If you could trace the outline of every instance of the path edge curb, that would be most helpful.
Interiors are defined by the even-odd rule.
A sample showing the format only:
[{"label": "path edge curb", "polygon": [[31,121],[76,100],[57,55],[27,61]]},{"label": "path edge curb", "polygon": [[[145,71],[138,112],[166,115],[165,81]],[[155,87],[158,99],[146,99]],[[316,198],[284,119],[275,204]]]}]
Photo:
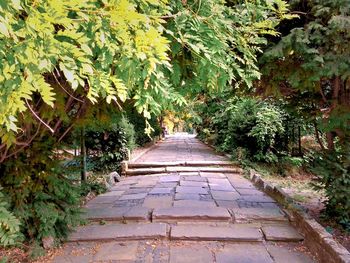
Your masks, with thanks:
[{"label": "path edge curb", "polygon": [[253,170],[249,170],[249,177],[250,179],[256,187],[275,199],[279,204],[283,206],[288,218],[294,227],[296,227],[304,236],[305,244],[314,256],[322,263],[350,263],[350,252],[332,237],[332,235],[325,230],[326,229],[314,219],[303,211],[300,206],[297,205],[290,196],[279,187],[271,185],[263,180],[260,174]]}]

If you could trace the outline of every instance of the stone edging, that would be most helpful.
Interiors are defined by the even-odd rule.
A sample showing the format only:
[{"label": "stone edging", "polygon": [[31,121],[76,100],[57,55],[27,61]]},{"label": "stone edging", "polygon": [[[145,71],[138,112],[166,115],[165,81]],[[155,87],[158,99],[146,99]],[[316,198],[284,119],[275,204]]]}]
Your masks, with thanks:
[{"label": "stone edging", "polygon": [[290,221],[305,237],[305,244],[314,256],[322,263],[350,263],[350,252],[333,238],[331,234],[326,231],[317,221],[303,211],[295,203],[292,198],[279,187],[271,185],[263,180],[259,174],[252,170],[250,172],[250,178],[256,187],[272,197],[287,209],[285,211]]}]

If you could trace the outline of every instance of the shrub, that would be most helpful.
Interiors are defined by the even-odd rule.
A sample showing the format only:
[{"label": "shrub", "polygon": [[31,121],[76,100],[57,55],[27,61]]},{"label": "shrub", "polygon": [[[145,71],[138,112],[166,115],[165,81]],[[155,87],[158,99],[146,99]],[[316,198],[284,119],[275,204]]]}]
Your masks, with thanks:
[{"label": "shrub", "polygon": [[277,162],[277,158],[275,155],[280,150],[279,139],[284,136],[283,118],[283,112],[278,107],[263,101],[259,101],[253,98],[243,98],[232,102],[234,103],[226,110],[224,119],[222,120],[227,121],[227,130],[221,133],[224,137],[224,141],[221,147],[224,150],[232,152],[235,148],[239,147],[246,148],[248,152],[248,157],[261,161],[272,162]]},{"label": "shrub", "polygon": [[120,162],[126,158],[128,154],[128,150],[132,149],[136,146],[135,139],[135,134],[133,130],[133,125],[129,123],[127,119],[123,117],[117,122],[111,124],[107,127],[94,127],[89,129],[86,133],[86,147],[90,155],[89,164],[92,170],[97,171],[107,171],[118,170],[120,167]]},{"label": "shrub", "polygon": [[42,139],[43,142],[33,142],[33,146],[0,166],[0,184],[4,187],[3,192],[9,199],[9,209],[21,223],[21,231],[27,239],[41,241],[42,238],[50,236],[57,239],[64,239],[68,234],[71,228],[80,223],[80,216],[81,212],[78,207],[80,202],[80,190],[64,177],[60,168],[51,153],[52,145],[49,140]]},{"label": "shrub", "polygon": [[323,214],[325,218],[335,220],[347,230],[350,231],[350,158],[349,151],[342,151],[331,153],[329,152],[317,155],[314,160],[313,165],[311,168],[312,172],[318,177],[318,183],[315,184],[316,189],[324,189],[326,197],[325,204],[326,207]]},{"label": "shrub", "polygon": [[8,202],[5,198],[5,195],[1,192],[2,188],[0,186],[0,245],[5,247],[8,246],[17,244],[23,237],[23,236],[20,231],[20,220],[15,217],[13,213],[8,210],[9,206],[10,206]]}]

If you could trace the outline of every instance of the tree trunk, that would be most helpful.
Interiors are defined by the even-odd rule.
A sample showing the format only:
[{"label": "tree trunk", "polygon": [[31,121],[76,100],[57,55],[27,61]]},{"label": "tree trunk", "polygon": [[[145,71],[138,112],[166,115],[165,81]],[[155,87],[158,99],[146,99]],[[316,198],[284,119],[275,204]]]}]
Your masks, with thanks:
[{"label": "tree trunk", "polygon": [[81,181],[84,182],[87,180],[87,163],[86,165],[87,159],[86,153],[85,136],[85,128],[83,127],[81,131]]}]

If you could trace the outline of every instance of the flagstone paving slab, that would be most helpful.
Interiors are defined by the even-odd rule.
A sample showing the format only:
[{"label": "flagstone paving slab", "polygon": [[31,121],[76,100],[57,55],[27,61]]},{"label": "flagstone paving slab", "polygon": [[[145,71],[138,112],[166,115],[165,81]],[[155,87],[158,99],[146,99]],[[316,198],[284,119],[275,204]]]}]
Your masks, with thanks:
[{"label": "flagstone paving slab", "polygon": [[131,194],[123,195],[117,200],[127,200],[142,199],[146,197],[147,195],[147,193],[140,193],[138,194]]},{"label": "flagstone paving slab", "polygon": [[212,190],[211,192],[212,196],[215,200],[219,200],[223,201],[223,200],[227,201],[231,201],[239,199],[241,196],[235,191],[230,192],[224,191],[214,191]]},{"label": "flagstone paving slab", "polygon": [[180,176],[178,175],[174,175],[170,176],[164,176],[160,178],[159,182],[176,182],[180,181]]},{"label": "flagstone paving slab", "polygon": [[169,188],[154,188],[148,193],[151,194],[170,194],[174,189],[175,188],[171,188],[167,187]]},{"label": "flagstone paving slab", "polygon": [[314,262],[309,255],[304,254],[289,248],[277,245],[267,245],[267,249],[273,259],[275,263],[283,263],[287,262],[296,263],[310,263]]},{"label": "flagstone paving slab", "polygon": [[205,189],[201,187],[197,187],[183,186],[180,186],[176,187],[176,193],[193,194],[208,194],[208,190]]},{"label": "flagstone paving slab", "polygon": [[165,238],[167,235],[167,225],[163,223],[147,223],[145,224],[122,224],[100,225],[90,225],[82,227],[78,227],[76,231],[69,236],[69,241],[97,241],[104,240],[102,241],[113,240],[137,240],[146,239]]},{"label": "flagstone paving slab", "polygon": [[173,206],[176,207],[216,207],[216,204],[212,201],[207,201],[189,200],[175,200]]},{"label": "flagstone paving slab", "polygon": [[198,194],[194,194],[182,193],[176,193],[174,199],[177,200],[200,200],[201,198],[202,197]]},{"label": "flagstone paving slab", "polygon": [[127,220],[138,221],[150,221],[151,209],[144,207],[135,207],[137,206],[133,207],[129,210],[123,215],[123,219],[129,221]]},{"label": "flagstone paving slab", "polygon": [[133,241],[129,242],[125,242],[123,243],[119,242],[115,242],[103,243],[99,249],[98,250],[94,257],[94,261],[126,261],[133,262],[137,260],[137,258],[138,246],[139,242]]},{"label": "flagstone paving slab", "polygon": [[152,216],[152,221],[161,221],[182,220],[186,219],[195,220],[230,220],[231,218],[230,214],[227,209],[218,207],[171,207],[173,208],[154,209]]},{"label": "flagstone paving slab", "polygon": [[224,248],[219,252],[216,253],[216,262],[219,263],[273,263],[273,261],[266,249],[262,244],[226,244]]},{"label": "flagstone paving slab", "polygon": [[291,242],[296,241],[301,241],[304,239],[295,229],[295,228],[289,225],[262,225],[262,230],[267,241],[289,241]]},{"label": "flagstone paving slab", "polygon": [[188,181],[203,182],[207,182],[207,178],[202,177],[198,176],[182,176],[182,180]]},{"label": "flagstone paving slab", "polygon": [[171,196],[161,196],[157,197],[146,197],[142,206],[145,207],[154,209],[155,208],[169,208],[172,206],[173,200]]},{"label": "flagstone paving slab", "polygon": [[234,188],[230,185],[226,184],[209,184],[211,190],[213,191],[217,191],[232,192],[236,192]]},{"label": "flagstone paving slab", "polygon": [[180,182],[180,186],[195,187],[208,187],[208,183],[204,182],[189,181],[181,180]]},{"label": "flagstone paving slab", "polygon": [[90,220],[123,220],[123,218],[124,214],[130,210],[130,207],[113,207],[111,208],[102,208],[88,209],[86,214],[85,217]]},{"label": "flagstone paving slab", "polygon": [[170,263],[210,263],[214,262],[214,259],[212,253],[205,247],[200,246],[182,247],[176,247],[172,246],[170,249]]},{"label": "flagstone paving slab", "polygon": [[257,202],[264,203],[262,202],[269,203],[275,203],[276,201],[270,197],[268,196],[262,196],[258,195],[260,196],[254,195],[242,195],[240,199],[244,201]]},{"label": "flagstone paving slab", "polygon": [[280,209],[268,208],[232,208],[231,211],[234,217],[235,221],[239,222],[260,221],[289,221]]},{"label": "flagstone paving slab", "polygon": [[119,199],[120,195],[116,195],[118,196],[98,196],[87,203],[88,204],[100,204],[107,203],[111,204],[117,200]]},{"label": "flagstone paving slab", "polygon": [[243,242],[252,241],[250,242],[258,241],[262,241],[263,236],[257,227],[250,226],[246,225],[237,224],[230,227],[222,227],[203,225],[178,225],[171,228],[170,238],[174,240],[204,240],[208,241],[212,240],[219,241],[239,241]]}]

